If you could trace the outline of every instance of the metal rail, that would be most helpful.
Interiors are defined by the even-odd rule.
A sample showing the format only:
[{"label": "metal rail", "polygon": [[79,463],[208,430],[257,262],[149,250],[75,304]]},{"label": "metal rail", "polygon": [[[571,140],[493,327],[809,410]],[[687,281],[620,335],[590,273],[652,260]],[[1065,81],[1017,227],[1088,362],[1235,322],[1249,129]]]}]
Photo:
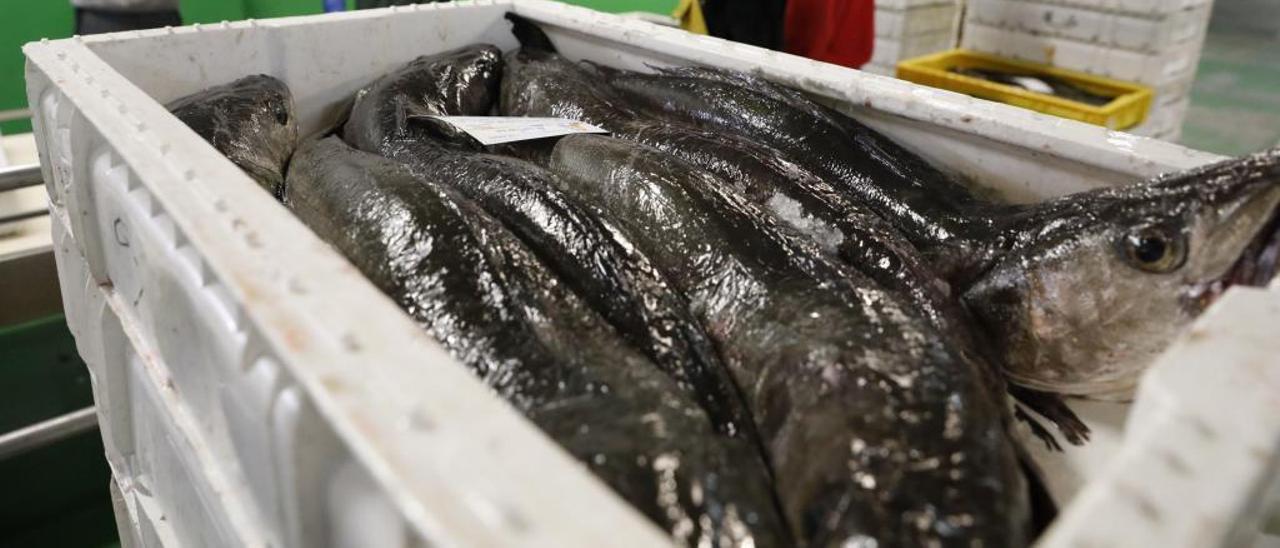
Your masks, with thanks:
[{"label": "metal rail", "polygon": [[12,110],[8,110],[0,111],[0,122],[6,122],[20,120],[30,118],[32,113],[29,109],[14,109]]},{"label": "metal rail", "polygon": [[46,209],[39,209],[41,210],[36,210],[25,212],[0,217],[0,225],[18,222],[27,220],[48,215],[49,211]]},{"label": "metal rail", "polygon": [[[5,167],[0,167],[0,193],[36,186],[43,184],[43,178],[39,164]],[[48,215],[48,209],[41,209],[8,215],[0,216],[0,225],[18,222],[42,216]]]},{"label": "metal rail", "polygon": [[56,417],[4,434],[0,436],[0,460],[51,444],[96,427],[97,423],[96,408],[92,406]]},{"label": "metal rail", "polygon": [[0,167],[0,193],[9,191],[43,184],[43,178],[39,163],[38,164],[23,165],[4,167]]}]

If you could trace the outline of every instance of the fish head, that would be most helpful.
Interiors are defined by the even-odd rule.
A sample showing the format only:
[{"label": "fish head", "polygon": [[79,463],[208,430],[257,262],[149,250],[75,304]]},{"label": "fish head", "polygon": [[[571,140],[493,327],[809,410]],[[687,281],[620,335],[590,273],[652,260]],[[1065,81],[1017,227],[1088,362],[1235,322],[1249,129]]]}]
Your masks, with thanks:
[{"label": "fish head", "polygon": [[285,83],[269,75],[253,75],[182,98],[166,106],[171,112],[275,195],[279,197],[282,190],[284,168],[296,145],[298,129],[291,92]]},{"label": "fish head", "polygon": [[441,132],[442,124],[429,121],[440,116],[487,116],[496,104],[504,60],[499,49],[490,45],[471,45],[436,54],[421,56],[379,78],[357,92],[343,130],[343,139],[359,150],[377,152],[392,143],[400,141],[435,140],[442,136],[449,137],[445,144],[454,144],[453,139],[463,148],[471,148],[471,143],[459,132]]},{"label": "fish head", "polygon": [[240,81],[241,98],[229,112],[224,121],[229,135],[236,135],[238,141],[234,146],[239,150],[227,155],[278,199],[283,197],[285,167],[296,146],[298,137],[298,126],[291,92],[282,81],[269,77],[251,77]]},{"label": "fish head", "polygon": [[1013,382],[1041,390],[1107,399],[1129,398],[1142,371],[1178,334],[1228,288],[1234,285],[1264,286],[1276,275],[1280,244],[1280,149],[1275,150],[1167,176],[1146,183],[1072,195],[1035,206],[1009,221],[1000,251],[989,268],[963,291],[962,298],[1004,358],[1004,366]]}]

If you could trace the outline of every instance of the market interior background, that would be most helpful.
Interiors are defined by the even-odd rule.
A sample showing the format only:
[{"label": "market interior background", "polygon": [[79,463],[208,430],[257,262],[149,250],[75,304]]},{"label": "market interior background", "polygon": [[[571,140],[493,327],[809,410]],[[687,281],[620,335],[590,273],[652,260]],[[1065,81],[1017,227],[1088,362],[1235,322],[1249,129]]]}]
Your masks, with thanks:
[{"label": "market interior background", "polygon": [[[1235,156],[1280,145],[1280,9],[1280,0],[1216,0],[1190,96],[1190,103],[1178,142],[1191,148]],[[23,242],[0,235],[0,301],[7,305],[0,307],[0,386],[5,403],[0,406],[0,433],[93,404],[88,378],[63,321],[58,301],[52,261],[37,256],[5,255]],[[0,458],[0,477],[5,478],[4,495],[0,495],[0,546],[117,546],[114,520],[107,490],[109,474],[97,430],[89,430],[50,446],[11,458]],[[8,0],[0,11],[0,121],[0,163],[34,157],[25,116],[24,60],[20,47],[28,41],[69,37],[73,31],[73,11],[67,0]],[[317,13],[324,11],[322,0],[182,0],[182,18],[187,24]],[[672,13],[677,0],[568,0],[602,11]],[[43,238],[49,238],[46,223]]]}]

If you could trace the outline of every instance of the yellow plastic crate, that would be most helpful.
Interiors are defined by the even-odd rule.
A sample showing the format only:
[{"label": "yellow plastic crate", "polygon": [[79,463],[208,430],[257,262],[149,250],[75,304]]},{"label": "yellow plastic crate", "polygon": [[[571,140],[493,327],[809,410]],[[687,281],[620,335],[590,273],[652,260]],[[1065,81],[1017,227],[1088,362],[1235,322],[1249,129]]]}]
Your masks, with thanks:
[{"label": "yellow plastic crate", "polygon": [[[1152,102],[1153,91],[1145,86],[1037,63],[1015,60],[978,52],[956,49],[902,61],[897,67],[897,77],[912,82],[1033,110],[1052,115],[1116,129],[1124,129],[1138,125],[1145,119]],[[981,69],[1033,76],[1047,76],[1070,84],[1092,94],[1114,98],[1104,105],[1093,105],[956,73],[950,70],[957,69]]]}]

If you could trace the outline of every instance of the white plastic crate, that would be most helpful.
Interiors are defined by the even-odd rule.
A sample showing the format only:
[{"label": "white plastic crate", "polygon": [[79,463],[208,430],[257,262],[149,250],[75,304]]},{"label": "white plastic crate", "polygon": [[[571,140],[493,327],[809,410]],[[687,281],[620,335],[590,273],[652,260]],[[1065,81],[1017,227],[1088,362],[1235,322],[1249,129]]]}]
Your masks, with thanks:
[{"label": "white plastic crate", "polygon": [[1042,2],[1075,7],[1098,11],[1122,13],[1157,18],[1173,12],[1211,5],[1214,0],[1016,0],[1021,1]]},{"label": "white plastic crate", "polygon": [[895,66],[899,61],[941,51],[952,49],[955,45],[955,35],[950,28],[940,31],[926,34],[889,38],[877,36],[874,41],[872,56],[870,63],[889,66]]},{"label": "white plastic crate", "polygon": [[964,29],[962,43],[964,48],[1032,61],[1155,86],[1190,78],[1194,75],[1203,43],[1197,40],[1171,46],[1158,53],[1149,54],[1125,50],[1063,38],[1005,29],[968,21]]},{"label": "white plastic crate", "polygon": [[896,76],[896,65],[884,65],[872,63],[869,63],[861,67],[860,70],[874,74],[885,76]]},{"label": "white plastic crate", "polygon": [[875,36],[893,38],[943,32],[954,33],[959,22],[960,10],[958,4],[951,3],[901,10],[877,8],[874,14],[874,28]]},{"label": "white plastic crate", "polygon": [[1011,0],[973,0],[968,3],[966,20],[991,26],[1034,34],[1048,35],[1095,44],[1147,53],[1158,53],[1177,44],[1202,40],[1209,18],[1209,6],[1171,12],[1154,19],[1128,14],[1099,11],[1079,7]]},{"label": "white plastic crate", "polygon": [[1167,104],[1181,100],[1189,95],[1195,79],[1195,73],[1176,79],[1172,81],[1153,86],[1154,96],[1154,101],[1153,108],[1157,108],[1162,104]]},{"label": "white plastic crate", "polygon": [[959,0],[875,0],[874,5],[877,10],[883,9],[903,11],[946,4],[955,5],[959,5]]},{"label": "white plastic crate", "polygon": [[1190,104],[1190,97],[1185,96],[1168,102],[1160,102],[1153,105],[1146,120],[1138,126],[1129,131],[1134,134],[1167,140],[1170,140],[1180,134],[1181,128]]},{"label": "white plastic crate", "polygon": [[[549,2],[459,3],[110,35],[27,45],[28,92],[52,207],[59,274],[69,324],[91,373],[125,538],[140,545],[349,546],[420,545],[657,546],[664,537],[449,357],[385,297],[221,155],[163,109],[162,102],[248,74],[266,72],[284,79],[295,92],[303,134],[319,128],[326,113],[361,86],[413,57],[476,42],[515,46],[502,14],[510,9],[541,23],[566,55],[643,71],[654,65],[698,63],[752,71],[802,89],[871,124],[952,171],[1022,201],[1139,179],[1216,160],[1213,155],[826,64]],[[1044,543],[1076,543],[1096,529],[1087,516],[1133,514],[1155,506],[1166,521],[1201,524],[1198,537],[1174,538],[1164,546],[1189,546],[1257,532],[1256,483],[1275,463],[1280,417],[1256,412],[1280,387],[1250,356],[1275,356],[1269,324],[1233,306],[1268,307],[1267,319],[1280,315],[1277,294],[1253,291],[1215,307],[1214,319],[1242,323],[1193,342],[1228,349],[1209,375],[1188,373],[1199,354],[1172,353],[1151,370],[1127,431],[1110,419],[1086,413],[1098,435],[1086,448],[1041,457],[1067,511]],[[1225,409],[1251,413],[1247,427],[1217,429],[1213,456],[1252,446],[1251,458],[1228,470],[1206,465],[1180,480],[1177,495],[1215,489],[1213,501],[1166,496],[1162,463],[1131,473],[1125,456],[1159,450],[1199,463],[1208,444],[1167,445],[1185,417],[1201,418],[1214,429]],[[1131,520],[1128,540],[1161,534],[1158,524]],[[1244,391],[1223,408],[1204,398],[1236,384]]]}]

